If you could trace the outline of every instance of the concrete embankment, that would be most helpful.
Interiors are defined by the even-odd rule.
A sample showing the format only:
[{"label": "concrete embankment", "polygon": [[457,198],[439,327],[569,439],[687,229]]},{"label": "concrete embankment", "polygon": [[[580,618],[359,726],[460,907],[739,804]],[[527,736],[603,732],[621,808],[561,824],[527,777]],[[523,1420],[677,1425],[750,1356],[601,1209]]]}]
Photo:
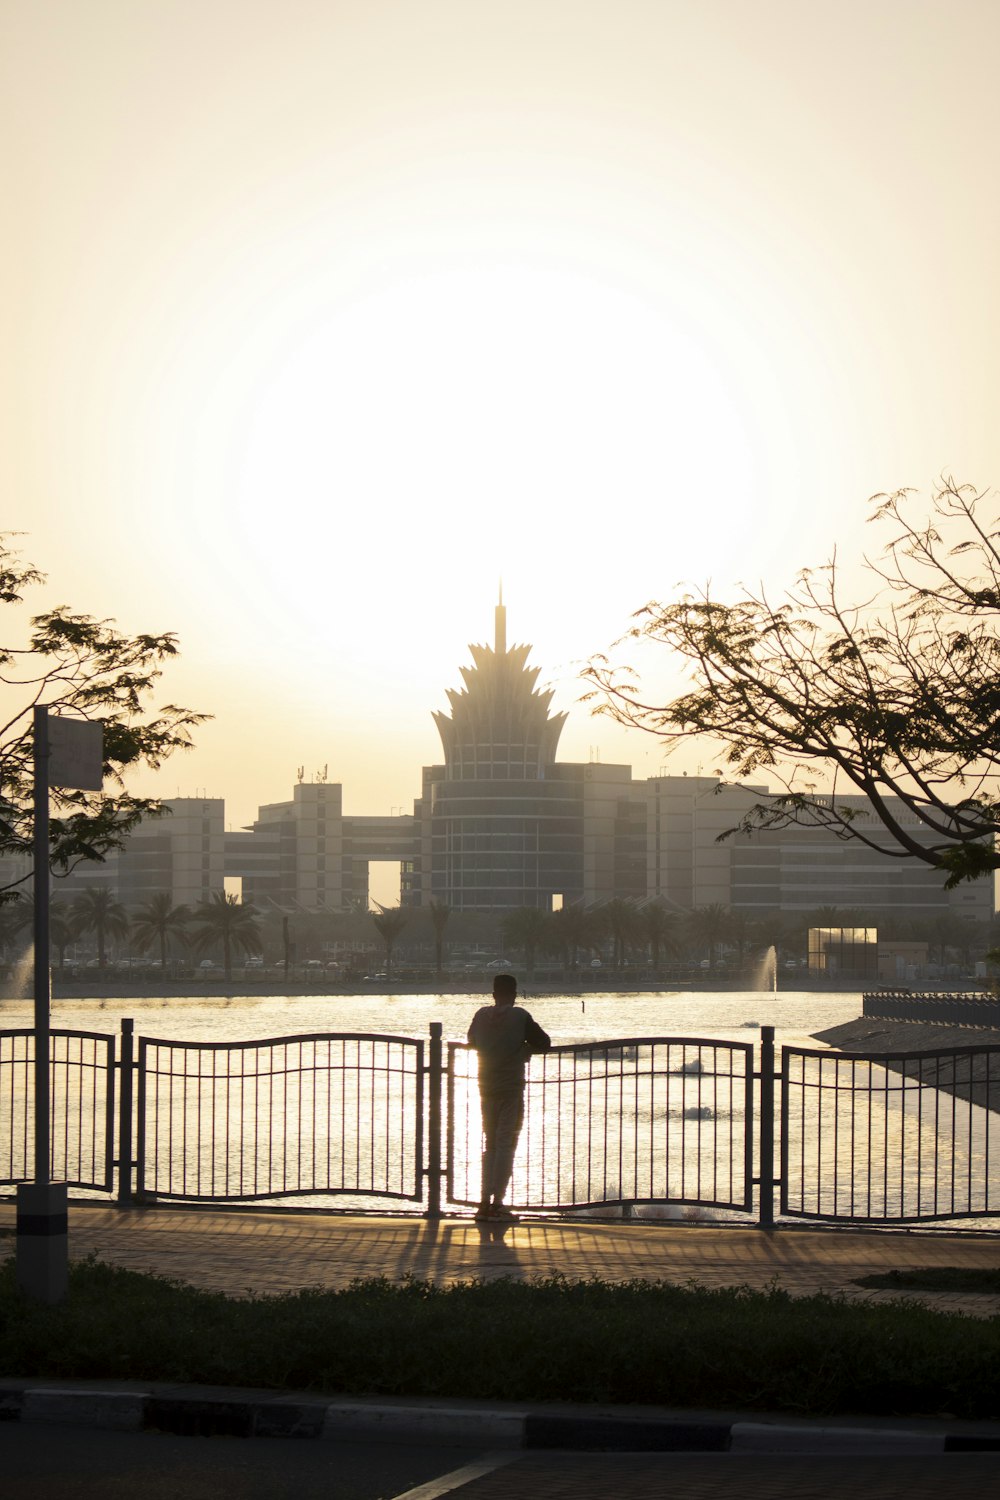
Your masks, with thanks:
[{"label": "concrete embankment", "polygon": [[971,1058],[941,1059],[930,1074],[926,1061],[901,1059],[899,1054],[939,1051],[943,1049],[1000,1046],[1000,1030],[863,1016],[815,1034],[815,1039],[846,1053],[869,1054],[896,1054],[887,1064],[891,1071],[914,1077],[965,1100],[1000,1112],[1000,1053],[982,1053]]}]

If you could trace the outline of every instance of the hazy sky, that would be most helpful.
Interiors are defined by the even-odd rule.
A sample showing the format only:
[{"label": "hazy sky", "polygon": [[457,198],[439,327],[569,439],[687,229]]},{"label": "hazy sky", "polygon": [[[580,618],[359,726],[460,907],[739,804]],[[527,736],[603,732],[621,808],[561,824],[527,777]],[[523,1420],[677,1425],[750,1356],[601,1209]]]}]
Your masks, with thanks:
[{"label": "hazy sky", "polygon": [[175,759],[150,791],[224,795],[235,826],[324,764],[354,813],[408,807],[440,745],[432,721],[473,640],[489,640],[501,572],[512,640],[534,642],[534,660],[570,715],[560,755],[628,760],[644,776],[661,763],[650,739],[614,732],[575,707],[578,663],[622,633],[633,610],[682,581],[784,585],[802,565],[861,553],[868,495],[909,484],[928,491],[942,471],[984,487],[999,484],[1000,4],[975,0],[422,0],[0,0],[0,113],[6,213],[0,253],[3,526],[28,531],[24,550],[51,575],[46,600],[117,618],[129,630],[177,630],[184,658],[165,678],[162,697],[214,712],[191,756]]}]

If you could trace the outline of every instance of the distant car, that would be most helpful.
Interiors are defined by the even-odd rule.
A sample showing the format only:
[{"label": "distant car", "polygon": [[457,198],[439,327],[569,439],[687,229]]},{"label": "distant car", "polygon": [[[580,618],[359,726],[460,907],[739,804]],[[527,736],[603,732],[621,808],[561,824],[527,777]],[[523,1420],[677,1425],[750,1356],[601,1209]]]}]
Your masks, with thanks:
[{"label": "distant car", "polygon": [[245,962],[245,968],[263,968],[263,959],[259,957],[250,957]]},{"label": "distant car", "polygon": [[200,962],[198,966],[200,970],[210,970],[216,967],[214,961],[207,959]]}]

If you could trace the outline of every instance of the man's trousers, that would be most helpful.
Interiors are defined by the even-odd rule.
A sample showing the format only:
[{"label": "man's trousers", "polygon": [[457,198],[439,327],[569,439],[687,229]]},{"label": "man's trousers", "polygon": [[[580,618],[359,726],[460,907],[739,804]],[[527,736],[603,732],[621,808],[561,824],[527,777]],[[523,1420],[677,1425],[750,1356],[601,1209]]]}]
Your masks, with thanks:
[{"label": "man's trousers", "polygon": [[515,1091],[481,1096],[481,1102],[484,1142],[482,1161],[482,1201],[493,1200],[496,1204],[502,1201],[510,1181],[516,1149],[524,1117],[524,1088]]}]

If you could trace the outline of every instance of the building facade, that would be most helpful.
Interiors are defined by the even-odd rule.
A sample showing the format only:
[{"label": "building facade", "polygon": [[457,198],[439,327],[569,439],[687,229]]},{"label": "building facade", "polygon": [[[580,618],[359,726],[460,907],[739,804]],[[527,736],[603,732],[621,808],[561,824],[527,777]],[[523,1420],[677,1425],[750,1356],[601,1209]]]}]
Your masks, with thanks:
[{"label": "building facade", "polygon": [[[589,906],[614,898],[662,901],[679,912],[718,904],[750,917],[831,908],[925,916],[956,914],[989,921],[995,907],[992,875],[945,892],[941,874],[913,859],[880,854],[856,840],[839,840],[828,831],[801,826],[724,837],[769,789],[761,784],[728,784],[713,776],[659,776],[635,783],[629,765],[560,762],[556,753],[566,714],[551,712],[552,693],[537,689],[538,669],[528,665],[529,645],[508,646],[503,600],[495,609],[493,646],[471,645],[472,664],[461,669],[463,686],[447,692],[448,710],[433,714],[442,742],[442,762],[425,768],[411,816],[344,816],[341,784],[300,776],[289,800],[263,804],[250,828],[226,834],[223,799],[170,799],[165,817],[143,821],[122,851],[101,864],[82,866],[58,886],[69,896],[90,884],[110,885],[124,904],[137,905],[158,891],[169,891],[175,904],[195,905],[229,881],[241,884],[244,899],[267,911],[337,911],[369,904],[369,865],[375,861],[399,864],[401,904],[426,907],[433,900],[458,911],[500,913],[526,906],[548,911],[576,903]],[[858,827],[877,826],[863,797],[837,799],[856,808]],[[919,823],[900,805],[895,814],[920,837]]]},{"label": "building facade", "polygon": [[451,712],[433,715],[442,741],[443,764],[424,768],[422,794],[415,806],[419,843],[407,897],[414,905],[440,901],[457,910],[500,912],[527,906],[548,911],[577,902],[588,904],[620,894],[645,895],[644,850],[635,839],[630,767],[557,762],[556,751],[566,715],[550,713],[552,693],[536,691],[538,668],[527,666],[530,645],[507,646],[505,608],[501,600],[495,611],[494,645],[469,647],[474,665],[462,669],[464,688],[447,692]]},{"label": "building facade", "polygon": [[[754,918],[771,912],[806,913],[824,907],[929,917],[948,913],[989,921],[994,913],[994,883],[992,875],[945,891],[943,874],[913,858],[881,854],[857,839],[840,839],[828,830],[801,825],[748,833],[728,833],[769,790],[763,784],[727,784],[714,777],[654,777],[643,784],[647,816],[647,884],[649,896],[660,896],[684,911],[717,904]],[[842,796],[836,802],[855,811],[854,825],[875,836],[880,826],[865,797]],[[890,799],[894,816],[918,839],[932,840],[914,815],[895,799]]]}]

